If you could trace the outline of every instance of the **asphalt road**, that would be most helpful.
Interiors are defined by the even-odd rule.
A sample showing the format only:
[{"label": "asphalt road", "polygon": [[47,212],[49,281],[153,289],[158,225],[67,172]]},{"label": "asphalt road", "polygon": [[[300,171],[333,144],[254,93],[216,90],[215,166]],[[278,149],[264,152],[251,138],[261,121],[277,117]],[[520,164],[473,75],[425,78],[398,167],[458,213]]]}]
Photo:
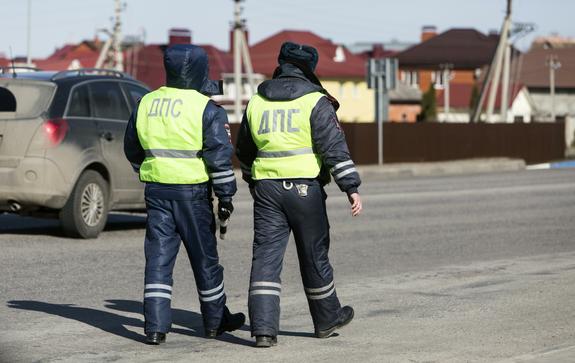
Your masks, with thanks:
[{"label": "asphalt road", "polygon": [[[142,310],[144,216],[113,215],[105,232],[96,240],[63,239],[55,222],[0,214],[0,362],[98,362],[251,361],[486,362],[575,362],[575,169],[513,172],[460,176],[387,179],[371,174],[363,180],[364,214],[358,218],[350,218],[346,198],[330,185],[328,202],[332,235],[331,260],[335,268],[336,286],[342,303],[353,305],[357,313],[353,322],[334,337],[322,340],[312,338],[313,331],[299,275],[293,242],[287,251],[282,278],[282,316],[278,347],[265,350],[253,349],[248,327],[216,340],[204,340],[196,291],[187,259],[182,252],[176,265],[173,306],[174,322],[167,344],[154,348],[143,344]],[[251,203],[243,184],[226,240],[219,245],[230,309],[246,311],[252,236]]]}]

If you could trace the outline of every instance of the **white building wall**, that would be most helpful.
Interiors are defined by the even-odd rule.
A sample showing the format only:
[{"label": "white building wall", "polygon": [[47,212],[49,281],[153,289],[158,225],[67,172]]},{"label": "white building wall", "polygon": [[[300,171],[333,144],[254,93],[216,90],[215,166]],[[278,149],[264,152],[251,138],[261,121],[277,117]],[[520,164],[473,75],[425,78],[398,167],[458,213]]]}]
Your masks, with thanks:
[{"label": "white building wall", "polygon": [[526,87],[523,87],[514,100],[508,113],[507,122],[513,122],[516,116],[523,118],[523,122],[531,122],[534,110],[533,103]]},{"label": "white building wall", "polygon": [[[510,123],[514,122],[516,116],[520,116],[523,118],[523,122],[532,122],[534,110],[533,102],[526,87],[524,87],[517,95],[508,111],[507,117],[504,122]],[[444,114],[442,107],[438,111],[438,121],[450,123],[468,123],[470,120],[470,116],[467,110],[453,110],[448,114]],[[491,123],[498,123],[503,122],[500,113],[495,113],[492,117]],[[484,122],[486,118],[484,112],[480,118]]]},{"label": "white building wall", "polygon": [[567,116],[565,122],[565,132],[566,146],[569,147],[573,147],[573,143],[575,138],[575,116]]}]

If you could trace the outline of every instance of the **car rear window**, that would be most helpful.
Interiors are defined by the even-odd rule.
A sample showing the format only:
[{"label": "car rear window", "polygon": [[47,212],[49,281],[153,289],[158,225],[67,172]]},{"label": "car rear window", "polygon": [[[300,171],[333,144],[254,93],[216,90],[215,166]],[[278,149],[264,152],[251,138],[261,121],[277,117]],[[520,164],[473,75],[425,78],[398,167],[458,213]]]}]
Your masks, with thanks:
[{"label": "car rear window", "polygon": [[126,100],[118,84],[113,82],[95,82],[90,83],[93,109],[92,116],[98,118],[121,120],[127,121],[129,117],[129,112]]},{"label": "car rear window", "polygon": [[69,108],[67,114],[68,116],[83,117],[91,117],[90,106],[90,101],[88,85],[82,85],[75,88],[72,93],[70,100]]},{"label": "car rear window", "polygon": [[134,84],[128,83],[123,84],[123,85],[127,91],[131,104],[132,108],[135,107],[142,97],[149,92],[148,90],[140,86]]},{"label": "car rear window", "polygon": [[52,83],[18,79],[0,79],[0,119],[29,118],[34,118],[39,116],[44,112],[48,110],[56,85]]}]

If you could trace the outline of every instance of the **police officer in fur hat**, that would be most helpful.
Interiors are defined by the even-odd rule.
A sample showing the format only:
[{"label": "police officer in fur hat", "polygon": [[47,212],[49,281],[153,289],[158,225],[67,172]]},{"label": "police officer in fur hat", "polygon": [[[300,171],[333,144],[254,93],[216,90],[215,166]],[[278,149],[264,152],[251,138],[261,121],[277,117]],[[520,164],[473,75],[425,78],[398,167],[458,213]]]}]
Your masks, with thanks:
[{"label": "police officer in fur hat", "polygon": [[300,266],[300,271],[317,338],[325,338],[352,320],[355,311],[349,306],[342,306],[337,296],[333,272],[328,256],[330,243],[329,224],[325,201],[327,197],[323,187],[333,178],[341,190],[347,194],[353,217],[362,213],[362,203],[358,191],[361,181],[350,155],[336,113],[339,104],[323,87],[314,73],[318,60],[318,52],[314,47],[287,42],[282,45],[278,58],[278,65],[271,80],[263,82],[258,88],[258,92],[250,101],[244,114],[237,140],[236,153],[241,163],[242,174],[254,198],[254,229],[253,254],[248,303],[252,337],[256,337],[256,347],[269,347],[276,344],[279,327],[281,282],[280,275],[284,256],[290,233],[294,234]]}]

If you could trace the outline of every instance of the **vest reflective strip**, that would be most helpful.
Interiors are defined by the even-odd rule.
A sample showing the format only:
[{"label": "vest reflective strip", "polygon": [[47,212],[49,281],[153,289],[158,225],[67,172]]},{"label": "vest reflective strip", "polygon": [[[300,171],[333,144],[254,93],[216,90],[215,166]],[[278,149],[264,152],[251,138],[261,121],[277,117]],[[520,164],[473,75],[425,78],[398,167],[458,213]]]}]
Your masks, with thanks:
[{"label": "vest reflective strip", "polygon": [[145,151],[145,157],[153,157],[174,158],[201,158],[201,150],[185,150],[163,149],[149,149]]},{"label": "vest reflective strip", "polygon": [[296,155],[313,154],[313,149],[311,148],[299,148],[301,149],[297,149],[285,151],[263,151],[259,150],[257,154],[258,159],[259,158],[275,158],[292,156]]}]

